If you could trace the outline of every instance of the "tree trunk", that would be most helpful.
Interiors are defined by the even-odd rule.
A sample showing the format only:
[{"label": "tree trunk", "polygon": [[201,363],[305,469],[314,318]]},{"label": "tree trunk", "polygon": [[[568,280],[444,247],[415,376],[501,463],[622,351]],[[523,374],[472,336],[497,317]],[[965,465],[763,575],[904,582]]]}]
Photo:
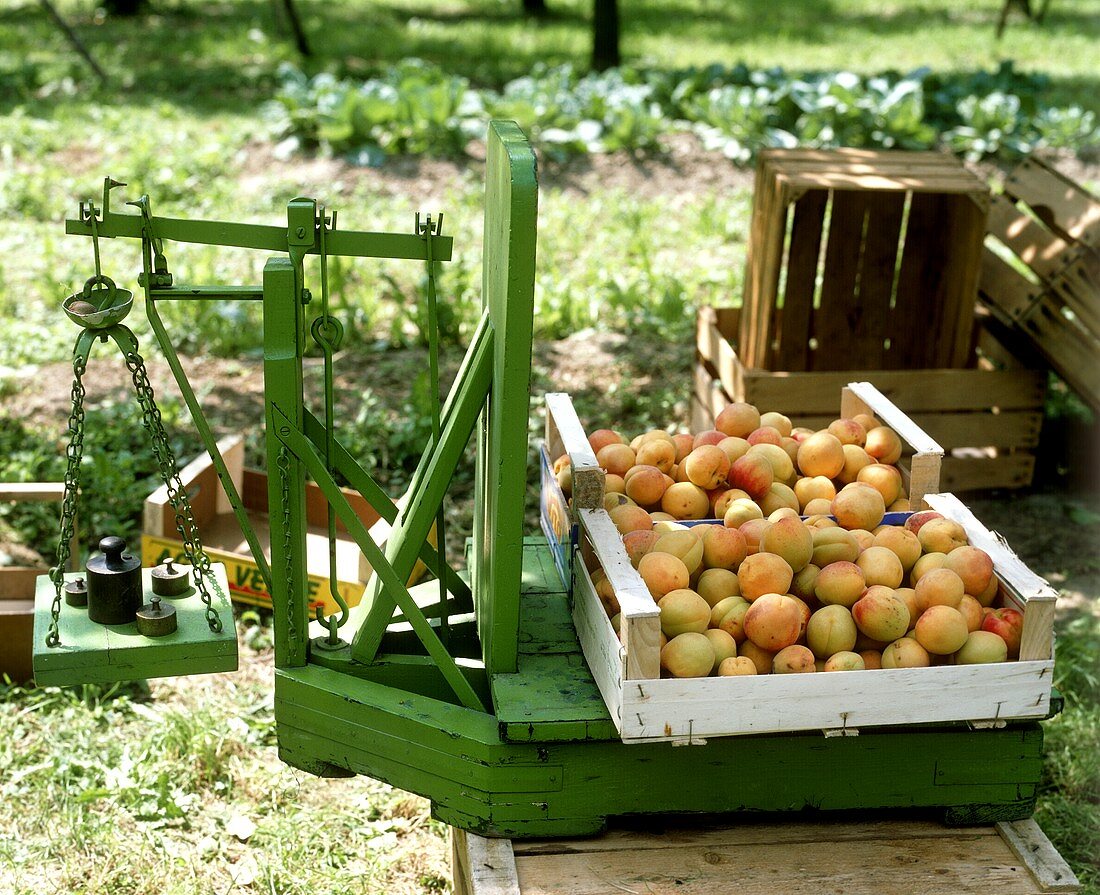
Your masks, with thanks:
[{"label": "tree trunk", "polygon": [[592,64],[593,69],[600,71],[620,65],[619,36],[619,20],[616,0],[593,0],[593,41]]},{"label": "tree trunk", "polygon": [[545,0],[522,0],[522,7],[525,15],[535,17],[545,17],[548,13],[548,9]]}]

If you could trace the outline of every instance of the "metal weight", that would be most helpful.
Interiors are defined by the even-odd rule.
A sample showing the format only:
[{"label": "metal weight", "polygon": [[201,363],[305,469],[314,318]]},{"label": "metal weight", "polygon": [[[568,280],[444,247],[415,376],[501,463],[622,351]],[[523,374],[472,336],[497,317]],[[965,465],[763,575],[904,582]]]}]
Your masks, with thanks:
[{"label": "metal weight", "polygon": [[143,599],[141,568],[140,560],[125,552],[126,544],[122,538],[115,536],[107,536],[100,541],[99,548],[104,554],[90,559],[87,564],[88,617],[92,621],[106,625],[126,624],[134,621],[137,611],[141,608]]},{"label": "metal weight", "polygon": [[88,603],[88,593],[86,583],[84,578],[79,578],[74,581],[66,583],[64,587],[65,597],[65,601],[67,605],[75,607],[86,607]]},{"label": "metal weight", "polygon": [[142,606],[136,613],[136,622],[139,633],[149,637],[158,637],[173,633],[177,630],[177,616],[175,608],[170,605],[162,605],[159,595],[154,595],[150,604]]},{"label": "metal weight", "polygon": [[184,595],[189,591],[190,585],[188,580],[190,570],[174,567],[173,560],[170,556],[164,564],[154,567],[151,572],[152,588],[154,593],[160,596],[177,597]]}]

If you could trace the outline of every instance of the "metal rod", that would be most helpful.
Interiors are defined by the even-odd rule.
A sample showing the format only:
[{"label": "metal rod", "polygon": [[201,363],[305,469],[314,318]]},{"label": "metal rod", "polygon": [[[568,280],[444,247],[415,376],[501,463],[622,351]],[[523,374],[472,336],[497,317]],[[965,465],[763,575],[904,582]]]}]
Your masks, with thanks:
[{"label": "metal rod", "polygon": [[[154,217],[152,221],[161,240],[261,250],[280,253],[289,253],[287,229],[279,226]],[[327,247],[328,255],[416,260],[425,261],[427,249],[423,238],[417,234],[353,231],[331,233]],[[106,238],[141,238],[144,225],[141,215],[106,212],[98,225],[99,235]],[[437,237],[433,249],[436,261],[451,261],[453,242],[452,237]],[[88,221],[67,218],[65,234],[90,236],[92,231]],[[300,247],[304,254],[317,254],[319,250],[316,239],[312,246]]]},{"label": "metal rod", "polygon": [[172,301],[189,300],[222,300],[263,301],[263,295],[262,286],[204,286],[178,285],[169,287],[155,288],[147,291],[147,295],[156,300]]},{"label": "metal rod", "polygon": [[106,74],[72,28],[62,17],[50,0],[40,0],[40,3],[54,22],[62,31],[71,44],[85,61],[102,83],[106,84],[108,79]]}]

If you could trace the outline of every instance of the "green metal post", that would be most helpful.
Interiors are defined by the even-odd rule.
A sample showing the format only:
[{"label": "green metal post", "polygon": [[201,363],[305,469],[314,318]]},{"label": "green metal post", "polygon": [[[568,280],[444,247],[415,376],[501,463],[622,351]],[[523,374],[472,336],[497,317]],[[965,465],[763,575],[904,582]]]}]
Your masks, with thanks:
[{"label": "green metal post", "polygon": [[303,466],[272,434],[277,419],[286,419],[300,429],[302,425],[303,391],[302,354],[305,325],[295,266],[287,256],[268,259],[264,269],[264,342],[265,418],[268,431],[267,444],[269,511],[271,538],[271,593],[274,616],[276,666],[285,668],[305,665],[307,660],[308,616],[305,595],[305,485]]}]

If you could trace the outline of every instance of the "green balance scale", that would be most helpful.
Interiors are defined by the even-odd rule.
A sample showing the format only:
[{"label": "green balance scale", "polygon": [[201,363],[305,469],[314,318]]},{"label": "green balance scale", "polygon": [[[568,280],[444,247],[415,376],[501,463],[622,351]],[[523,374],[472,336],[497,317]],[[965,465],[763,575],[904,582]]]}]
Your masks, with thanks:
[{"label": "green balance scale", "polygon": [[[141,240],[146,313],[272,595],[276,671],[275,704],[279,753],[284,762],[322,777],[368,775],[429,798],[439,820],[489,836],[530,837],[592,834],[615,816],[850,809],[935,809],[956,824],[1029,817],[1041,775],[1042,730],[1033,720],[981,731],[950,724],[861,731],[859,736],[825,737],[821,732],[711,738],[703,745],[623,744],[583,656],[570,613],[570,598],[545,537],[525,535],[537,202],[536,156],[515,123],[496,121],[489,126],[484,220],[483,313],[447,398],[433,407],[432,435],[400,508],[339,442],[333,406],[333,366],[342,330],[328,308],[327,257],[404,260],[426,265],[425,306],[432,394],[439,395],[436,266],[452,259],[452,239],[441,234],[440,218],[417,221],[412,234],[337,230],[334,216],[312,199],[292,199],[284,227],[154,217],[144,196],[135,215],[110,211],[110,179],[99,210],[86,204],[67,234]],[[205,562],[197,532],[189,527],[185,493],[177,493],[177,518],[192,549],[186,592],[159,600],[175,610],[177,630],[162,635],[141,633],[137,614],[122,625],[100,624],[59,596],[76,576],[57,573],[39,583],[34,663],[39,682],[63,684],[214,671],[235,667],[236,649],[223,572]],[[159,301],[262,302],[271,561],[266,560],[156,307]],[[328,498],[330,534],[339,519],[375,570],[360,606],[310,618],[306,586],[304,490],[308,476]],[[231,246],[268,252],[261,285],[175,285],[163,252],[167,241]],[[73,438],[83,429],[79,377],[95,336],[112,338],[136,371],[137,344],[118,320],[125,294],[104,295],[99,279],[66,307],[86,329],[76,345]],[[442,510],[449,482],[476,432],[475,518],[462,573],[454,570],[446,554]],[[337,485],[338,474],[393,526],[384,550],[373,541]],[[313,342],[324,354],[325,398],[318,415],[305,405],[302,356]],[[165,449],[150,394],[142,408],[170,482],[175,461]],[[305,256],[320,256],[320,309],[303,278]],[[417,561],[423,561],[436,580],[410,588],[404,584]],[[142,606],[152,608],[155,570],[141,573]],[[69,448],[74,500],[79,453]],[[438,549],[427,544],[432,524],[438,525]]]}]

